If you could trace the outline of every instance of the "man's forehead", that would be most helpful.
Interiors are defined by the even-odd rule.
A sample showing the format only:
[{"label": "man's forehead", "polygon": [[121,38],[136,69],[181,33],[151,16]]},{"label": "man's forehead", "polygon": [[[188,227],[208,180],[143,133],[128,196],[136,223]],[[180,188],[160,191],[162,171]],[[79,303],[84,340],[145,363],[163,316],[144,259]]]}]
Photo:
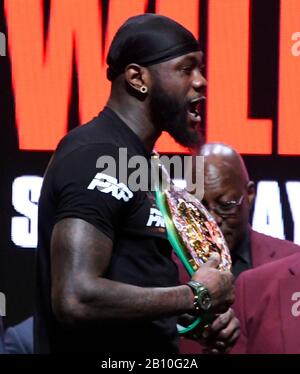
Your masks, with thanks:
[{"label": "man's forehead", "polygon": [[240,183],[239,182],[241,178],[239,176],[234,169],[229,163],[224,162],[215,159],[214,162],[209,163],[205,163],[205,184],[209,185],[213,188],[217,189],[222,188],[231,188],[235,189],[239,188]]},{"label": "man's forehead", "polygon": [[217,201],[223,197],[227,196],[228,197],[234,197],[235,194],[239,194],[240,193],[239,189],[239,185],[235,183],[229,178],[223,178],[219,175],[214,178],[206,176],[205,175],[204,182],[204,195],[206,200],[209,201]]}]

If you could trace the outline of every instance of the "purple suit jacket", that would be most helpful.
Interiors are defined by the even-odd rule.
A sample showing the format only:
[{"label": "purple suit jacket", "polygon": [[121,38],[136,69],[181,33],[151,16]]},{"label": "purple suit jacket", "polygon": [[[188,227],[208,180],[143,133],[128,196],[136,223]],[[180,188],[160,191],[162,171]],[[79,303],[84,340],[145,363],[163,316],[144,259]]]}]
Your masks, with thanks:
[{"label": "purple suit jacket", "polygon": [[[272,261],[280,259],[284,257],[289,256],[299,251],[300,254],[300,246],[297,245],[289,241],[277,239],[257,232],[250,228],[250,236],[251,250],[252,264],[253,268],[263,265]],[[190,340],[182,339],[180,342],[180,353],[199,353],[202,349],[200,345],[196,342]],[[177,263],[179,266],[180,278],[183,283],[188,282],[188,277],[182,265]],[[240,296],[236,295],[236,299]],[[299,292],[300,290],[300,283],[299,285]],[[238,278],[243,274],[242,273]]]},{"label": "purple suit jacket", "polygon": [[300,353],[300,250],[299,253],[243,273],[239,278],[236,285],[236,301],[234,305],[235,312],[241,323],[241,335],[237,343],[231,353],[266,354]]},{"label": "purple suit jacket", "polygon": [[257,232],[251,229],[250,230],[251,254],[252,258],[252,262],[253,268],[257,267],[275,260],[277,260],[295,253],[300,250],[300,246],[297,245],[289,241],[277,239]]}]

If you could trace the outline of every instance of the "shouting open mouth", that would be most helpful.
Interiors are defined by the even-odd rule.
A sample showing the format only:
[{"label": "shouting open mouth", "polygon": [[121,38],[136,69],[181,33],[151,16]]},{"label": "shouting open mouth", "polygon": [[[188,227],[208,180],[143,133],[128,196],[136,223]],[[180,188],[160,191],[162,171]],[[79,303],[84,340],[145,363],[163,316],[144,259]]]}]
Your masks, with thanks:
[{"label": "shouting open mouth", "polygon": [[205,96],[201,96],[193,99],[189,102],[188,110],[188,114],[191,121],[199,123],[201,122],[201,118],[200,114],[202,105],[202,102],[205,98]]}]

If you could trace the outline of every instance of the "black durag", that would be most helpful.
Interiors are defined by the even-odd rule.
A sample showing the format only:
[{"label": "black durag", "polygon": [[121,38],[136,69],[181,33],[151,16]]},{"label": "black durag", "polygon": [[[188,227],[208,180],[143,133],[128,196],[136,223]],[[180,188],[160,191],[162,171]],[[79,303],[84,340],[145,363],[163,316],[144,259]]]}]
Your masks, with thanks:
[{"label": "black durag", "polygon": [[144,14],[129,18],[120,28],[117,32],[113,40],[108,53],[107,60],[108,67],[107,72],[108,79],[112,81],[123,72],[127,65],[131,63],[136,63],[142,66],[149,66],[169,60],[191,52],[200,51],[200,45],[191,32],[175,21],[167,17],[154,14]]}]

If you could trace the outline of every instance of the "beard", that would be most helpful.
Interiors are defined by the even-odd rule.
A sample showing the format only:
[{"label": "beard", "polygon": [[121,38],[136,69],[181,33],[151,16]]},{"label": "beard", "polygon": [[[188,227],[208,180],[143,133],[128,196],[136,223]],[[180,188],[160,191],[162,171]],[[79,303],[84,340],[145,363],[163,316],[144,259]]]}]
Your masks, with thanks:
[{"label": "beard", "polygon": [[169,95],[163,87],[158,77],[157,77],[152,87],[149,99],[150,99],[150,112],[152,121],[159,130],[168,132],[174,139],[177,142],[182,146],[194,149],[199,147],[203,144],[203,140],[199,125],[193,127],[189,126],[187,116],[189,108],[189,103],[187,100],[183,102],[179,100],[174,96]]}]

